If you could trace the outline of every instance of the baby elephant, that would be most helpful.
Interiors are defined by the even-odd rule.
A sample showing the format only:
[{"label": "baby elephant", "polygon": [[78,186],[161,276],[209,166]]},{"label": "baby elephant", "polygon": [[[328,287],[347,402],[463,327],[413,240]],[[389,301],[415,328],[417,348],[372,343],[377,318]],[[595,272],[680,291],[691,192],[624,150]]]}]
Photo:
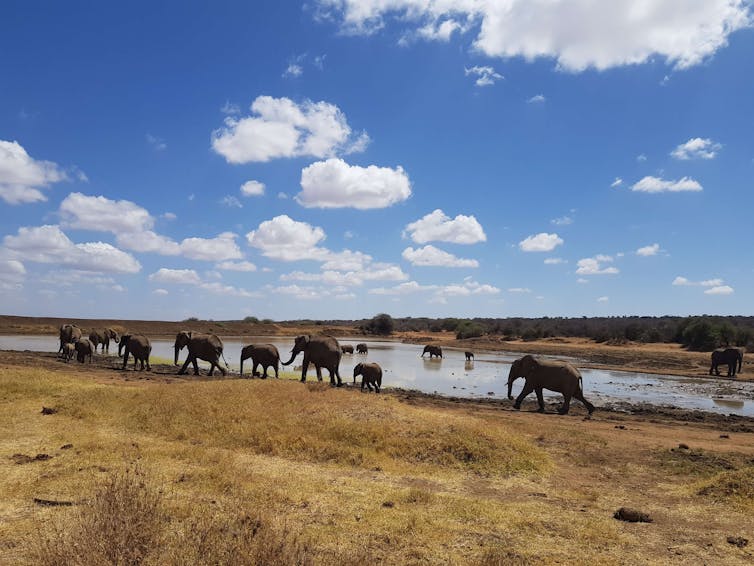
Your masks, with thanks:
[{"label": "baby elephant", "polygon": [[94,351],[94,347],[92,343],[87,338],[83,338],[75,343],[75,349],[77,353],[77,362],[84,363],[87,356],[90,364],[92,362],[92,358]]},{"label": "baby elephant", "polygon": [[382,370],[378,363],[359,363],[354,368],[354,382],[355,384],[357,375],[362,374],[362,379],[361,388],[363,391],[365,384],[368,388],[372,392],[372,386],[374,386],[377,393],[380,392],[382,381]]},{"label": "baby elephant", "polygon": [[466,361],[472,361],[474,360],[474,356],[473,352],[469,351],[466,351],[465,354]]},{"label": "baby elephant", "polygon": [[67,363],[73,358],[76,352],[75,344],[69,342],[64,344],[61,354],[61,358]]}]

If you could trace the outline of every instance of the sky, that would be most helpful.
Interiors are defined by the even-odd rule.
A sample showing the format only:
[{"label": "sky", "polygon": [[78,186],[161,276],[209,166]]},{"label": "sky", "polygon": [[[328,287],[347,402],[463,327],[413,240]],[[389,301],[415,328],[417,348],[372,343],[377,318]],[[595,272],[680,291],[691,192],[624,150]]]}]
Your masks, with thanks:
[{"label": "sky", "polygon": [[188,318],[355,319],[386,312],[394,316],[460,317],[754,314],[754,264],[752,220],[754,205],[754,5],[742,0],[323,0],[260,2],[49,2],[12,0],[3,6],[0,32],[0,313],[13,315],[178,320]]}]

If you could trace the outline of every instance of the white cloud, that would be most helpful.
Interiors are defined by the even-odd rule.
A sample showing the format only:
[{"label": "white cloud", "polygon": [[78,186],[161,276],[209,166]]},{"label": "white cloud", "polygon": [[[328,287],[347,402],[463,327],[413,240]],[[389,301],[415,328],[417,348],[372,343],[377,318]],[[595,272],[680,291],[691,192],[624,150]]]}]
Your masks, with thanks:
[{"label": "white cloud", "polygon": [[500,289],[491,285],[485,284],[481,284],[473,280],[467,279],[463,283],[444,286],[439,288],[435,294],[437,298],[441,297],[445,298],[459,296],[484,295],[494,295],[500,293]]},{"label": "white cloud", "polygon": [[722,148],[721,144],[714,142],[708,138],[691,138],[686,142],[678,146],[671,152],[671,156],[677,159],[681,160],[702,159],[707,160],[714,159],[718,151]]},{"label": "white cloud", "polygon": [[546,97],[542,94],[537,94],[528,99],[527,98],[527,103],[531,104],[535,104],[542,103],[546,102]]},{"label": "white cloud", "polygon": [[235,240],[236,234],[229,232],[224,232],[213,238],[200,238],[196,237],[184,239],[180,245],[182,255],[190,259],[209,261],[222,261],[242,258],[243,255]]},{"label": "white cloud", "polygon": [[278,196],[277,194],[278,199],[285,200],[286,200],[289,198],[288,194],[287,194],[283,192],[278,192]]},{"label": "white cloud", "polygon": [[282,76],[285,78],[291,77],[294,78],[300,77],[303,73],[303,68],[301,64],[295,63],[290,63],[287,67]]},{"label": "white cloud", "polygon": [[67,175],[58,165],[52,162],[33,159],[18,142],[0,140],[0,198],[10,205],[46,201],[47,198],[40,189],[48,187],[54,183],[67,180]]},{"label": "white cloud", "polygon": [[238,104],[232,103],[228,100],[227,100],[219,110],[224,114],[229,115],[233,115],[240,114],[240,108]]},{"label": "white cloud", "polygon": [[390,288],[374,288],[369,291],[370,294],[381,295],[403,295],[434,290],[438,287],[434,285],[421,285],[415,281],[409,281]]},{"label": "white cloud", "polygon": [[660,250],[660,245],[656,243],[649,245],[640,248],[635,251],[637,255],[646,257],[650,256],[654,256],[658,254]]},{"label": "white cloud", "polygon": [[147,133],[145,137],[148,144],[154,151],[158,152],[163,151],[167,149],[167,145],[165,141],[158,137],[154,136],[149,133]]},{"label": "white cloud", "polygon": [[166,212],[161,215],[164,219],[169,220],[175,220],[177,218],[176,214],[175,214],[171,212]]},{"label": "white cloud", "polygon": [[239,118],[230,116],[225,119],[225,126],[212,133],[212,148],[230,163],[239,164],[254,162],[265,162],[272,159],[307,156],[326,158],[341,152],[347,153],[355,148],[363,150],[364,136],[353,137],[351,128],[348,124],[345,116],[337,106],[324,102],[313,102],[307,99],[299,105],[287,98],[275,98],[268,96],[258,96],[251,105],[252,115]]},{"label": "white cloud", "polygon": [[331,252],[327,255],[327,259],[321,267],[323,270],[346,271],[362,271],[366,266],[372,262],[372,256],[358,251],[344,250],[340,252]]},{"label": "white cloud", "polygon": [[685,277],[678,276],[673,280],[672,285],[677,286],[691,286],[714,287],[718,287],[723,286],[724,280],[720,278],[715,278],[707,280],[699,281],[695,282],[690,280]]},{"label": "white cloud", "polygon": [[130,201],[125,200],[115,201],[102,196],[90,196],[75,192],[68,195],[62,202],[59,209],[64,227],[86,230],[109,232],[116,234],[139,232],[152,229],[154,220],[146,209]]},{"label": "white cloud", "polygon": [[610,256],[600,254],[591,258],[586,258],[578,260],[576,273],[580,275],[594,275],[615,274],[620,273],[618,269],[612,266],[607,267],[603,264],[613,262],[613,258]]},{"label": "white cloud", "polygon": [[717,286],[709,288],[704,291],[705,294],[714,295],[729,295],[734,293],[734,289],[726,284],[721,286]]},{"label": "white cloud", "polygon": [[619,177],[616,177],[614,181],[612,182],[610,186],[613,188],[615,188],[621,186],[623,183],[623,179]]},{"label": "white cloud", "polygon": [[26,270],[22,262],[17,260],[6,260],[2,259],[0,262],[0,290],[9,291],[21,289],[26,275]]},{"label": "white cloud", "polygon": [[226,207],[233,208],[243,208],[243,205],[237,197],[229,195],[227,195],[220,199],[219,203]]},{"label": "white cloud", "polygon": [[116,240],[119,246],[129,250],[144,253],[157,253],[163,255],[181,255],[181,246],[170,238],[158,234],[150,230],[142,232],[128,232],[116,234]]},{"label": "white cloud", "polygon": [[528,294],[532,292],[532,290],[528,288],[510,288],[509,287],[508,292],[512,293],[523,294]]},{"label": "white cloud", "polygon": [[540,233],[535,235],[530,236],[519,242],[519,248],[525,252],[550,252],[558,246],[563,244],[564,242],[556,233]]},{"label": "white cloud", "polygon": [[420,266],[455,267],[456,268],[475,268],[479,266],[479,261],[472,259],[463,259],[431,245],[427,245],[423,247],[415,249],[411,247],[406,248],[402,253],[402,257],[413,265]]},{"label": "white cloud", "polygon": [[142,266],[133,256],[109,244],[101,242],[93,242],[74,244],[55,224],[37,227],[20,227],[16,236],[6,235],[3,241],[5,248],[20,259],[37,263],[55,264],[77,269],[98,272],[127,273],[138,273]]},{"label": "white cloud", "polygon": [[258,229],[247,234],[247,240],[250,245],[260,250],[265,257],[285,261],[326,259],[327,250],[316,247],[325,237],[324,229],[302,222],[296,221],[285,215],[281,215],[260,223]]},{"label": "white cloud", "polygon": [[597,299],[597,302],[604,303],[610,302],[609,301],[609,297],[607,296],[602,296]]},{"label": "white cloud", "polygon": [[326,270],[320,273],[308,273],[297,271],[279,276],[282,281],[296,281],[319,282],[330,286],[341,287],[361,286],[368,281],[402,281],[409,278],[398,266],[387,264],[376,264],[360,271],[354,271],[342,272],[330,270]]},{"label": "white cloud", "polygon": [[560,258],[555,257],[553,258],[547,258],[544,260],[544,264],[549,265],[554,265],[563,264],[567,263],[567,260]]},{"label": "white cloud", "polygon": [[344,33],[370,35],[385,26],[385,20],[391,18],[402,26],[436,29],[443,23],[449,32],[416,34],[425,38],[445,41],[453,30],[475,30],[474,49],[489,57],[534,59],[553,58],[561,70],[577,72],[590,68],[602,70],[618,66],[640,64],[659,58],[679,70],[701,63],[727,44],[729,34],[752,24],[749,4],[742,0],[659,0],[637,4],[632,0],[614,0],[609,3],[591,0],[509,0],[502,2],[472,0],[317,0],[320,14],[340,19]]},{"label": "white cloud", "polygon": [[573,223],[573,218],[569,216],[563,216],[558,218],[551,220],[551,223],[555,225],[562,226],[569,225]]},{"label": "white cloud", "polygon": [[577,283],[581,284],[585,284],[589,283],[589,280],[584,278],[578,278],[577,281]]},{"label": "white cloud", "polygon": [[249,180],[240,187],[240,191],[242,195],[247,197],[254,196],[259,196],[264,195],[265,191],[265,184],[261,182],[254,180]]},{"label": "white cloud", "polygon": [[157,288],[157,289],[152,290],[153,294],[162,296],[167,295],[170,293],[165,289],[161,288]]},{"label": "white cloud", "polygon": [[[150,274],[149,280],[155,282],[183,285],[192,285],[217,295],[244,297],[257,297],[258,295],[242,289],[216,282],[204,282],[194,269],[176,269],[160,268],[157,272]],[[159,290],[154,290],[156,294],[167,294],[167,290],[165,293],[158,293]]]},{"label": "white cloud", "polygon": [[441,209],[437,209],[422,218],[407,225],[404,231],[404,237],[407,233],[413,241],[420,244],[424,244],[433,241],[440,241],[461,244],[471,244],[486,241],[486,236],[482,227],[474,216],[458,215],[452,220]]},{"label": "white cloud", "polygon": [[695,180],[689,177],[684,177],[679,180],[673,181],[651,176],[646,176],[631,187],[632,191],[651,193],[670,192],[687,192],[685,191],[697,192],[703,190],[702,186]]},{"label": "white cloud", "polygon": [[476,77],[475,84],[476,86],[481,87],[494,85],[497,81],[504,78],[501,74],[497,73],[493,67],[489,66],[475,66],[470,68],[465,68],[465,76],[471,75]]},{"label": "white cloud", "polygon": [[332,158],[325,161],[316,162],[304,168],[301,174],[301,183],[302,191],[294,198],[303,206],[309,208],[335,208],[350,207],[362,209],[384,208],[405,200],[411,196],[411,182],[402,167],[393,168],[370,165],[366,167],[351,165],[338,158]]},{"label": "white cloud", "polygon": [[220,270],[228,271],[249,272],[253,272],[257,270],[257,266],[248,261],[225,261],[218,263],[215,267]]}]

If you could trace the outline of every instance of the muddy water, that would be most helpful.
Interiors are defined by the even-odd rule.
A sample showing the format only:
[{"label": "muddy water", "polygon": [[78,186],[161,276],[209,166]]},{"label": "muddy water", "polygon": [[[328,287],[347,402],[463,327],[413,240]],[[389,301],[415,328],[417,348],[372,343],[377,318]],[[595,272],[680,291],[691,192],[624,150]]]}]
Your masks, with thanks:
[{"label": "muddy water", "polygon": [[[422,346],[386,341],[366,341],[369,348],[369,355],[344,355],[339,368],[343,381],[352,382],[353,366],[361,361],[373,361],[379,363],[384,370],[383,383],[386,387],[399,387],[452,396],[504,398],[507,393],[506,384],[510,363],[521,355],[514,352],[487,353],[477,352],[475,362],[466,363],[462,350],[444,349],[445,359],[420,358]],[[685,409],[697,409],[720,413],[754,416],[754,383],[738,382],[721,379],[688,378],[637,373],[583,369],[585,397],[598,406],[616,402],[639,403],[672,406]],[[287,359],[293,343],[293,338],[269,337],[224,337],[225,356],[232,370],[238,371],[241,346],[250,343],[272,343],[277,346],[283,359]],[[43,351],[56,351],[58,347],[57,336],[0,336],[0,349]],[[173,357],[172,339],[154,339],[152,356],[172,361]],[[355,344],[364,340],[359,338],[341,338],[341,344]],[[520,378],[514,386],[514,396],[518,393],[524,382]],[[299,355],[288,370],[301,364],[303,355]],[[310,366],[308,379],[316,379],[314,368]],[[544,393],[546,398],[557,399],[560,395]],[[251,368],[248,360],[245,367],[247,374]],[[185,360],[185,349],[179,359]],[[111,347],[112,356],[118,349]],[[330,377],[323,371],[325,381]]]}]

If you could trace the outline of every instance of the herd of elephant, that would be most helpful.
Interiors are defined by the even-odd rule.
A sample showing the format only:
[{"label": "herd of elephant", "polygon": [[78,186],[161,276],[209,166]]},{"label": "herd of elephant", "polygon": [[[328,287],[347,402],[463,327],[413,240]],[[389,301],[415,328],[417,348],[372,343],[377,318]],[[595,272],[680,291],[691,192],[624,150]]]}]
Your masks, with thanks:
[{"label": "herd of elephant", "polygon": [[[524,387],[514,403],[514,408],[519,409],[523,400],[531,393],[535,392],[540,412],[544,412],[543,389],[561,393],[565,399],[558,412],[568,414],[572,397],[579,400],[591,415],[595,407],[583,396],[583,381],[580,371],[568,362],[535,358],[529,354],[512,362],[508,378],[508,398],[513,401],[512,388],[515,380],[521,376],[525,379]],[[141,370],[151,370],[149,359],[152,347],[148,337],[140,334],[123,333],[120,337],[112,328],[93,330],[86,339],[77,325],[67,324],[60,327],[60,354],[67,362],[76,354],[79,362],[84,363],[88,356],[90,362],[99,345],[105,353],[111,340],[118,344],[118,355],[123,357],[123,370],[127,365],[129,357],[133,354],[135,367],[138,362]],[[314,364],[318,380],[322,382],[322,369],[328,369],[331,385],[342,386],[339,368],[342,355],[355,353],[352,345],[339,345],[338,340],[331,336],[302,335],[295,338],[290,358],[281,365],[288,366],[302,352],[301,381],[305,382],[309,365]],[[198,360],[210,362],[209,376],[218,368],[223,376],[227,375],[227,362],[223,356],[223,341],[215,334],[203,334],[190,331],[181,331],[176,336],[174,346],[174,364],[178,365],[179,352],[186,347],[189,354],[178,373],[184,374],[191,363],[195,374],[199,375]],[[241,348],[240,373],[243,377],[243,363],[250,358],[252,365],[251,375],[255,377],[260,366],[264,372],[259,376],[266,380],[269,368],[273,369],[277,378],[281,361],[277,347],[271,344],[251,344]],[[714,372],[719,375],[718,365],[728,364],[728,377],[734,377],[737,369],[741,371],[743,352],[735,347],[715,350],[711,356],[710,376]],[[361,389],[379,392],[382,386],[382,368],[375,362],[360,362],[353,369],[354,385],[358,376],[362,376]],[[426,345],[421,356],[429,353],[430,357],[444,358],[440,346]],[[364,343],[356,344],[356,354],[368,354],[368,346]],[[474,359],[473,352],[466,351],[465,356],[467,363]],[[221,365],[221,357],[225,363]]]}]

